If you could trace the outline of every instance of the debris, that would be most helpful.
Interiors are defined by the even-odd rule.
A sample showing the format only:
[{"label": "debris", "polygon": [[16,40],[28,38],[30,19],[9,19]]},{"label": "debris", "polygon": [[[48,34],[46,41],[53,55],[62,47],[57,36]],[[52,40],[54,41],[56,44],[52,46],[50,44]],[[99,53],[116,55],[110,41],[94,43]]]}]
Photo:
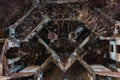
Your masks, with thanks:
[{"label": "debris", "polygon": [[[25,9],[26,10],[23,16],[19,18],[16,22],[6,28],[10,29],[9,30],[9,34],[4,38],[0,39],[1,58],[0,59],[0,75],[1,79],[7,78],[12,79],[31,79],[31,80],[35,79],[40,80],[45,78],[49,78],[44,80],[77,80],[96,80],[97,75],[102,76],[108,76],[104,78],[112,77],[119,78],[119,72],[120,63],[119,65],[120,57],[119,53],[120,38],[119,40],[120,34],[120,22],[113,17],[116,17],[114,11],[112,14],[112,6],[114,2],[109,3],[110,1],[106,2],[105,0],[96,0],[98,1],[92,0],[38,0],[33,0],[31,8]],[[52,72],[53,71],[58,75],[58,71],[54,70],[55,66],[57,66],[59,70],[58,70],[61,74],[54,79]],[[114,73],[110,66],[110,62],[114,63],[116,66]],[[75,66],[79,70],[75,73],[73,72],[76,71],[71,68]],[[77,78],[70,78],[74,76],[77,76]],[[48,77],[52,75],[52,79],[51,79]],[[83,78],[86,75],[88,79]],[[4,42],[3,49],[2,47],[3,41]],[[81,66],[78,67],[79,62]],[[1,31],[4,32],[3,28]],[[108,49],[110,45],[110,50]],[[98,63],[101,64],[102,65],[98,65]]]}]

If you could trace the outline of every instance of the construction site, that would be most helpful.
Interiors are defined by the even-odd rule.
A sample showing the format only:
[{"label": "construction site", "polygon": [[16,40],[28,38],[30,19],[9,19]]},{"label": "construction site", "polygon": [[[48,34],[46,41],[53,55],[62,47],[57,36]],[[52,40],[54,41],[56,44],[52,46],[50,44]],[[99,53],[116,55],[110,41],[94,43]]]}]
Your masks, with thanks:
[{"label": "construction site", "polygon": [[0,80],[120,80],[120,0],[0,0]]}]

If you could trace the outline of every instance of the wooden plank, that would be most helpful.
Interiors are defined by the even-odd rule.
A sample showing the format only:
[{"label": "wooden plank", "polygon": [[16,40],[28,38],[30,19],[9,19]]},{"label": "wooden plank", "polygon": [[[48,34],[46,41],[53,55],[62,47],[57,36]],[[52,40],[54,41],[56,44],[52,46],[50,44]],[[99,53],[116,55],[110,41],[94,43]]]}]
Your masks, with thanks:
[{"label": "wooden plank", "polygon": [[34,76],[35,79],[43,69],[44,70],[48,64],[52,61],[52,56],[48,57],[50,58],[46,58],[48,59],[43,62],[43,63],[38,69],[35,73]]},{"label": "wooden plank", "polygon": [[34,75],[31,73],[11,73],[13,74],[9,74],[9,76],[0,76],[0,80],[8,80],[20,78],[24,77],[28,77]]},{"label": "wooden plank", "polygon": [[96,74],[95,73],[89,65],[78,55],[78,60],[83,66],[90,74],[92,79],[90,80],[96,80]]},{"label": "wooden plank", "polygon": [[60,58],[59,57],[54,50],[49,47],[39,36],[38,39],[39,43],[41,43],[46,49],[46,50],[52,54],[51,56],[54,58],[54,60],[59,61],[60,61]]},{"label": "wooden plank", "polygon": [[120,72],[98,72],[95,74],[102,76],[107,76],[111,77],[120,78]]},{"label": "wooden plank", "polygon": [[111,72],[111,70],[107,68],[102,65],[96,65],[98,64],[94,65],[90,65],[90,67],[94,70],[92,71],[99,72]]},{"label": "wooden plank", "polygon": [[86,68],[87,72],[88,70],[90,74],[94,74],[95,73],[92,69],[82,58],[78,57],[78,61],[85,67],[83,68]]},{"label": "wooden plank", "polygon": [[6,39],[0,39],[0,43],[4,43]]},{"label": "wooden plank", "polygon": [[9,76],[0,76],[0,80],[10,80],[12,78]]},{"label": "wooden plank", "polygon": [[47,23],[50,19],[47,15],[44,17],[44,18],[33,30],[25,39],[25,41],[29,41],[29,39],[30,39],[35,35],[37,35],[35,34],[43,28],[43,24]]}]

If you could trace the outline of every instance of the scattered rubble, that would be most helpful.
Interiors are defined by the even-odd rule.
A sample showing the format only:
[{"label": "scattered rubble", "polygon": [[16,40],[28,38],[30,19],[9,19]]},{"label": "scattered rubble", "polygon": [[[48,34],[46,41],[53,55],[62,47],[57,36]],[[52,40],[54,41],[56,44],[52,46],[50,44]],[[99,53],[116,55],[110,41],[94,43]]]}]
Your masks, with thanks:
[{"label": "scattered rubble", "polygon": [[[6,2],[7,7],[5,9],[10,6],[14,13],[9,11],[5,13],[11,13],[6,16],[1,14],[0,15],[0,26],[2,26],[0,29],[0,49],[1,53],[0,60],[0,79],[11,80],[15,79],[26,80],[55,80],[95,80],[104,78],[105,79],[109,79],[120,78],[119,73],[120,75],[119,68],[119,51],[118,47],[119,41],[120,27],[119,14],[119,2],[112,0],[35,0],[31,0],[13,1],[13,3],[9,1],[5,0],[6,1],[0,1],[0,5],[1,4]],[[112,63],[116,68],[110,67]],[[4,8],[4,3],[2,7]],[[114,46],[111,48],[112,44]],[[13,7],[18,6],[15,8]],[[113,56],[115,57],[110,57]]]}]

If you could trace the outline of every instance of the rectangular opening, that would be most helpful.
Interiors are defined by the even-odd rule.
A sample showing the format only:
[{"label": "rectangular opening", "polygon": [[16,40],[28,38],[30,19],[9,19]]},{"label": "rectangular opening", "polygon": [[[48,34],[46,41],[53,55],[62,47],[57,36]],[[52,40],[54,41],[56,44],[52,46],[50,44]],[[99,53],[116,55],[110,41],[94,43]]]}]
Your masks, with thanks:
[{"label": "rectangular opening", "polygon": [[113,45],[111,45],[110,48],[111,52],[114,52],[113,47]]}]

